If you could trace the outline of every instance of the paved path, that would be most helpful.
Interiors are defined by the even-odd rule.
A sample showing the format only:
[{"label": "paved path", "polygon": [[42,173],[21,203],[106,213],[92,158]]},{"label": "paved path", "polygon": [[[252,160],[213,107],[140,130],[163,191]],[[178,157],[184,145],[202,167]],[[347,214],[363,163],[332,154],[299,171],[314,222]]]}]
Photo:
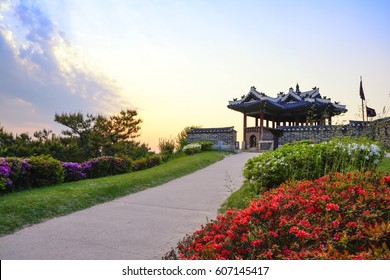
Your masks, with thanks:
[{"label": "paved path", "polygon": [[197,172],[172,181],[163,185],[105,203],[62,217],[51,219],[46,222],[23,229],[13,234],[0,238],[0,259],[108,259],[159,259],[187,234],[197,229],[209,219],[215,218],[219,207],[230,194],[226,185],[236,188],[240,187],[243,179],[241,174],[245,162],[257,154],[251,153],[240,153],[227,157],[223,160]]}]

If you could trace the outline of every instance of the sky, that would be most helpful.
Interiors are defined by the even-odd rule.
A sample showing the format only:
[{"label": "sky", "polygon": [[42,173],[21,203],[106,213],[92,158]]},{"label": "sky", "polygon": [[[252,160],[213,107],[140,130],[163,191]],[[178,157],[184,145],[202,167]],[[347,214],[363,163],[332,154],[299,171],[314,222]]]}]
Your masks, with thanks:
[{"label": "sky", "polygon": [[322,95],[347,106],[348,112],[333,120],[340,124],[350,120],[361,119],[359,89],[361,75],[368,107],[374,108],[380,116],[384,107],[390,108],[390,1],[297,0],[293,1],[273,0],[81,0],[0,0],[0,125],[7,131],[17,133],[32,132],[46,128],[58,133],[65,128],[54,122],[54,114],[78,112],[109,115],[120,113],[121,109],[136,109],[142,121],[140,141],[148,144],[153,150],[157,150],[159,138],[174,138],[185,126],[221,127],[234,126],[238,133],[238,141],[242,141],[242,114],[227,108],[228,102],[249,92],[251,86],[273,97],[280,91],[286,92],[298,83],[302,92],[317,86]]}]

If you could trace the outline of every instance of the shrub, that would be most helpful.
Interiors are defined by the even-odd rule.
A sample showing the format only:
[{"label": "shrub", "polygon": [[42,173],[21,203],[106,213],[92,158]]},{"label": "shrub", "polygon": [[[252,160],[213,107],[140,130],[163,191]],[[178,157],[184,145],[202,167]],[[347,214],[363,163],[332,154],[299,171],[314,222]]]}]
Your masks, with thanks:
[{"label": "shrub", "polygon": [[147,167],[150,168],[155,166],[160,165],[161,161],[161,159],[159,155],[154,155],[150,157],[147,160]]},{"label": "shrub", "polygon": [[193,144],[189,144],[183,147],[183,151],[188,155],[189,155],[201,152],[201,148],[202,148],[200,144],[196,143],[191,143]]},{"label": "shrub", "polygon": [[241,211],[228,210],[225,215],[218,216],[216,220],[203,226],[193,234],[186,237],[179,243],[176,251],[170,252],[169,258],[194,259],[390,259],[389,218],[390,192],[388,187],[380,177],[369,172],[365,173],[354,172],[343,175],[339,173],[322,177],[314,181],[295,181],[284,183],[280,187],[264,193],[258,200],[253,201],[249,207]]},{"label": "shrub", "polygon": [[28,164],[31,165],[28,176],[28,183],[29,187],[38,187],[42,186],[55,184],[60,183],[64,181],[64,170],[62,167],[61,163],[57,160],[49,156],[31,156],[27,161]]},{"label": "shrub", "polygon": [[81,180],[86,178],[86,174],[85,172],[82,164],[70,162],[64,162],[60,163],[62,164],[64,171],[64,180],[65,182],[76,181]]},{"label": "shrub", "polygon": [[163,162],[162,157],[159,156],[161,155],[153,155],[148,157],[140,159],[134,161],[133,166],[133,171],[138,171],[143,170],[159,165]]},{"label": "shrub", "polygon": [[4,158],[0,158],[0,190],[5,190],[7,187],[8,186],[12,184],[12,181],[10,180],[11,170],[11,166],[8,164],[6,159]]},{"label": "shrub", "polygon": [[199,141],[201,142],[196,142],[196,143],[201,145],[201,149],[202,151],[211,150],[213,145],[214,145],[214,143],[210,141]]},{"label": "shrub", "polygon": [[32,164],[28,163],[28,159],[24,159],[15,157],[10,157],[12,158],[7,158],[6,160],[8,164],[11,168],[11,172],[9,178],[10,179],[9,186],[13,189],[21,188],[25,188],[29,187],[30,183],[30,175],[31,165]]},{"label": "shrub", "polygon": [[140,158],[142,159],[135,160],[133,163],[133,165],[132,170],[134,171],[138,171],[143,170],[148,168],[148,162],[146,158]]},{"label": "shrub", "polygon": [[83,163],[83,167],[86,174],[88,178],[97,178],[112,175],[120,174],[132,171],[132,164],[131,160],[124,158],[109,156],[102,157],[95,158]]},{"label": "shrub", "polygon": [[291,145],[286,145],[281,148],[271,152],[267,152],[259,156],[249,160],[246,164],[244,171],[245,177],[252,186],[259,192],[272,188],[278,185],[288,179],[314,179],[322,176],[330,172],[347,172],[355,170],[374,170],[384,156],[384,151],[375,142],[365,139],[343,139],[339,138],[334,140],[317,144],[310,144],[306,142],[295,143]]},{"label": "shrub", "polygon": [[162,155],[163,154],[170,156],[173,155],[175,149],[176,143],[175,145],[175,140],[171,139],[166,139],[160,138],[159,140],[159,144],[158,146]]}]

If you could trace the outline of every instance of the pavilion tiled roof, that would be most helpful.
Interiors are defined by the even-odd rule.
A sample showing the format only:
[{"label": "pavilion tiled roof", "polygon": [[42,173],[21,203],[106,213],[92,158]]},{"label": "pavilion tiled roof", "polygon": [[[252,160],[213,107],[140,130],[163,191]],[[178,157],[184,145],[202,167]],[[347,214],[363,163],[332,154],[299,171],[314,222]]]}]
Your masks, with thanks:
[{"label": "pavilion tiled roof", "polygon": [[242,112],[248,112],[248,113],[261,110],[266,111],[271,111],[276,113],[280,113],[307,110],[314,107],[318,109],[328,109],[335,115],[346,112],[347,110],[345,105],[341,105],[336,102],[331,102],[330,98],[322,97],[319,92],[319,88],[316,87],[309,91],[303,92],[299,92],[299,87],[297,84],[297,89],[295,92],[291,87],[288,93],[280,93],[275,97],[271,97],[261,92],[258,92],[255,87],[251,87],[249,93],[244,96],[242,96],[240,100],[236,99],[229,101],[228,108]]}]

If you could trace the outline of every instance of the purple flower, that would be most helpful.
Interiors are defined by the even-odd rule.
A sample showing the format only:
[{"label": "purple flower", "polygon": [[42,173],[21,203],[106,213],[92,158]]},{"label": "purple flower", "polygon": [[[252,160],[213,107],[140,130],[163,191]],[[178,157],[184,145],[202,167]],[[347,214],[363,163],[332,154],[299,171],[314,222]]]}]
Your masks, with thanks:
[{"label": "purple flower", "polygon": [[84,171],[84,167],[82,164],[70,162],[63,162],[61,163],[64,169],[65,173],[65,179],[64,179],[66,182],[73,181],[81,180],[86,178],[86,174]]}]

